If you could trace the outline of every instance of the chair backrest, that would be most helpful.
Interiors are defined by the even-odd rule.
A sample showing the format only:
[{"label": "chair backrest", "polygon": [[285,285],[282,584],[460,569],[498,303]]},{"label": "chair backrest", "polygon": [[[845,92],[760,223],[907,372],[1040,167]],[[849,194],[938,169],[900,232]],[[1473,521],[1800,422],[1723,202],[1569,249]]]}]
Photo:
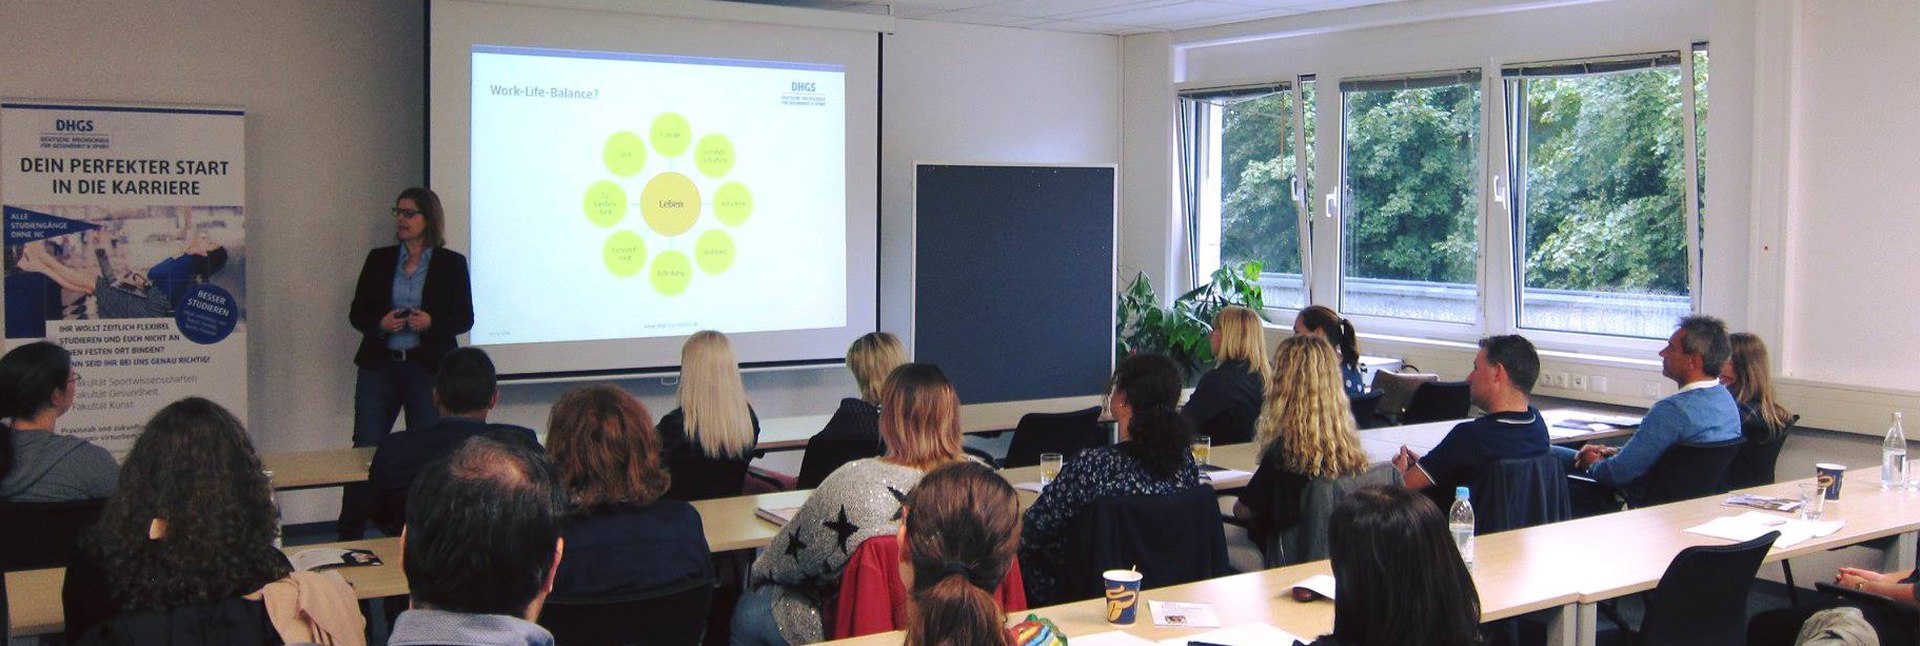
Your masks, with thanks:
[{"label": "chair backrest", "polygon": [[1631,506],[1642,507],[1713,495],[1727,491],[1727,477],[1731,463],[1744,444],[1744,438],[1711,445],[1675,445],[1668,448],[1643,477],[1640,499],[1628,501]]},{"label": "chair backrest", "polygon": [[105,504],[105,499],[50,503],[26,503],[0,502],[0,572],[6,572],[67,566],[76,553],[81,535],[95,523]]},{"label": "chair backrest", "polygon": [[1059,453],[1068,457],[1081,450],[1108,444],[1109,433],[1099,422],[1101,409],[1097,406],[1065,413],[1032,413],[1022,416],[1017,425],[1003,466],[1008,468],[1038,465],[1041,453]]},{"label": "chair backrest", "polygon": [[1380,405],[1387,395],[1386,391],[1377,389],[1350,399],[1351,409],[1359,429],[1368,429],[1389,426],[1390,422],[1380,411]]},{"label": "chair backrest", "polygon": [[[908,594],[900,575],[901,554],[897,537],[891,534],[882,534],[863,541],[850,557],[843,570],[839,591],[833,603],[829,638],[840,639],[905,629]],[[1022,578],[1017,557],[993,594],[1005,612],[1011,613],[1028,608]]]},{"label": "chair backrest", "polygon": [[1439,375],[1428,373],[1401,373],[1377,371],[1370,386],[1373,391],[1380,391],[1385,393],[1376,408],[1378,414],[1395,419],[1405,411],[1415,392],[1422,384],[1439,380]]},{"label": "chair backrest", "polygon": [[592,603],[547,601],[537,622],[552,633],[557,644],[588,646],[700,646],[714,592],[713,585],[702,585],[687,590],[643,599]]},{"label": "chair backrest", "polygon": [[816,436],[807,444],[795,483],[795,489],[815,489],[832,472],[845,464],[861,459],[880,456],[884,447],[878,439],[823,438]]},{"label": "chair backrest", "polygon": [[1059,582],[1062,600],[1031,600],[1035,603],[1061,602],[1103,596],[1102,571],[1138,567],[1143,576],[1143,588],[1156,588],[1231,574],[1221,517],[1214,490],[1204,486],[1176,493],[1101,499],[1084,507],[1068,533],[1068,557]]},{"label": "chair backrest", "polygon": [[1801,418],[1795,414],[1786,423],[1776,439],[1767,442],[1764,438],[1748,438],[1737,453],[1730,465],[1727,485],[1729,489],[1737,489],[1772,484],[1776,481],[1775,466],[1786,439]]},{"label": "chair backrest", "polygon": [[1467,418],[1471,404],[1468,384],[1464,381],[1450,382],[1431,381],[1420,385],[1415,391],[1400,419],[1401,424],[1411,424]]},{"label": "chair backrest", "polygon": [[693,501],[730,497],[742,495],[749,464],[746,460],[729,461],[700,458],[674,460],[669,466],[671,481],[669,489],[663,497],[670,500]]},{"label": "chair backrest", "polygon": [[1272,532],[1267,538],[1263,558],[1265,567],[1274,568],[1328,558],[1328,536],[1330,520],[1334,508],[1356,489],[1372,485],[1401,485],[1403,481],[1402,473],[1390,464],[1374,464],[1359,473],[1339,478],[1314,478],[1308,484],[1299,502],[1300,521],[1291,527]]},{"label": "chair backrest", "polygon": [[1779,533],[1771,532],[1761,537],[1735,545],[1695,546],[1681,551],[1672,561],[1648,599],[1645,617],[1641,627],[1641,643],[1647,646],[1740,646],[1747,643],[1747,603],[1751,585],[1763,560]]},{"label": "chair backrest", "polygon": [[1534,457],[1496,460],[1483,469],[1471,488],[1477,535],[1529,527],[1572,519],[1571,501],[1564,466],[1550,451]]}]

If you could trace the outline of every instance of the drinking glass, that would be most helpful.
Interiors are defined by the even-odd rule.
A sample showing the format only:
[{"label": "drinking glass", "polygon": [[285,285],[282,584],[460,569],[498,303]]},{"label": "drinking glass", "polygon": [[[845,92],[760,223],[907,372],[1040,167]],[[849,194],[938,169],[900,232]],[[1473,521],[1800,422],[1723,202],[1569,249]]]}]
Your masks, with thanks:
[{"label": "drinking glass", "polygon": [[1043,453],[1040,457],[1040,484],[1044,487],[1048,485],[1058,476],[1064,461],[1064,456],[1059,453]]},{"label": "drinking glass", "polygon": [[1198,465],[1203,467],[1209,465],[1210,459],[1211,438],[1206,435],[1195,435],[1191,445],[1191,451],[1194,462]]},{"label": "drinking glass", "polygon": [[1823,515],[1823,505],[1825,501],[1825,487],[1816,483],[1802,483],[1797,485],[1801,505],[1800,514],[1802,519],[1810,521],[1820,521]]}]

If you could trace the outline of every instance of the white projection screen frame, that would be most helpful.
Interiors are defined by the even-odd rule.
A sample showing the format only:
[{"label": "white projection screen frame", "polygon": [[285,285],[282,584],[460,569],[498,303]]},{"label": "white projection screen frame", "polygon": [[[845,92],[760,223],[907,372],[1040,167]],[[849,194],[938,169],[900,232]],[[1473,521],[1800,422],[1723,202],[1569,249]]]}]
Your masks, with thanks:
[{"label": "white projection screen frame", "polygon": [[[845,324],[834,328],[728,333],[738,359],[747,367],[839,363],[851,339],[878,328],[878,224],[877,203],[880,48],[876,31],[660,16],[625,11],[434,0],[429,9],[429,185],[443,198],[448,246],[467,255],[476,268],[486,263],[510,263],[517,271],[542,272],[538,257],[477,258],[470,246],[473,48],[487,46],[810,64],[838,66],[845,70],[845,255]],[[680,348],[690,330],[660,337],[494,344],[467,339],[488,351],[503,377],[528,378],[668,373],[678,369]],[[604,308],[590,302],[560,304],[580,316],[601,316]],[[582,197],[554,208],[581,214]],[[481,288],[476,285],[476,316],[486,317]],[[642,119],[633,130],[646,137],[648,124]],[[633,277],[637,289],[646,284],[647,275]],[[579,187],[582,196],[593,178],[583,178]],[[759,195],[755,195],[754,214],[763,211]]]}]

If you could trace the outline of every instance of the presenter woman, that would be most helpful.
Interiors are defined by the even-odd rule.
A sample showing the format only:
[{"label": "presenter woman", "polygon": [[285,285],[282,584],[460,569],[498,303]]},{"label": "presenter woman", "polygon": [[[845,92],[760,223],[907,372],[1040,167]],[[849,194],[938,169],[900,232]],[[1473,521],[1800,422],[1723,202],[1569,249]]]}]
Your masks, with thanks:
[{"label": "presenter woman", "polygon": [[373,249],[365,259],[350,308],[349,321],[364,336],[354,360],[358,368],[355,395],[354,447],[378,446],[404,407],[408,428],[421,428],[438,420],[432,397],[432,383],[441,357],[456,347],[457,336],[468,331],[474,322],[467,260],[463,255],[443,247],[444,214],[439,197],[427,188],[408,188],[400,194],[392,211],[398,244]]}]

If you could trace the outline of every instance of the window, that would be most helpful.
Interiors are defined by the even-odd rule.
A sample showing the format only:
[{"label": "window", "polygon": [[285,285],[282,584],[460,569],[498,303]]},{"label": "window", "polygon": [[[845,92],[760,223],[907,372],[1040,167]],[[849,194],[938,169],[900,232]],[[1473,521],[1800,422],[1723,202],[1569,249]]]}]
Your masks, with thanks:
[{"label": "window", "polygon": [[1473,70],[1407,77],[1340,81],[1343,103],[1343,218],[1340,299],[1342,313],[1462,323],[1479,321],[1478,257],[1479,206],[1476,187],[1480,180],[1480,72]]},{"label": "window", "polygon": [[1677,318],[1693,311],[1694,265],[1689,259],[1697,237],[1689,235],[1690,211],[1698,204],[1688,189],[1696,187],[1688,157],[1690,140],[1683,88],[1696,79],[1684,79],[1680,52],[1607,59],[1517,66],[1504,69],[1509,173],[1517,296],[1517,323],[1520,328],[1663,339]]},{"label": "window", "polygon": [[1252,261],[1261,264],[1264,302],[1271,307],[1300,309],[1307,302],[1301,242],[1302,220],[1298,120],[1298,97],[1289,83],[1254,87],[1184,93],[1181,98],[1182,124],[1183,203],[1187,213],[1192,267],[1198,280],[1220,266]]}]

